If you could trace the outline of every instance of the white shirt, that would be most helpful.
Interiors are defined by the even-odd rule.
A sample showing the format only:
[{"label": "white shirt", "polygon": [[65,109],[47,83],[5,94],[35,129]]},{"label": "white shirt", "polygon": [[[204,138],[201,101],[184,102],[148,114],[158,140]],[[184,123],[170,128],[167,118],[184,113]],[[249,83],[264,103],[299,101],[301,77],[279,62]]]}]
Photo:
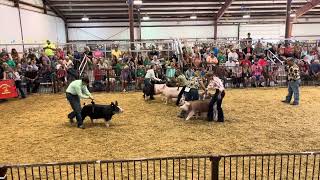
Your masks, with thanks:
[{"label": "white shirt", "polygon": [[27,67],[27,71],[38,71],[38,67],[35,65],[28,65]]},{"label": "white shirt", "polygon": [[221,79],[217,77],[213,77],[210,81],[208,87],[208,89],[219,89],[220,93],[221,92],[224,90],[225,90],[223,83]]},{"label": "white shirt", "polygon": [[160,81],[162,81],[156,77],[153,69],[149,69],[146,74],[145,77],[146,79],[150,79]]},{"label": "white shirt", "polygon": [[232,72],[235,72],[236,63],[233,61],[227,61],[225,64],[226,68],[230,70],[231,68]]},{"label": "white shirt", "polygon": [[73,63],[70,59],[67,63],[66,61],[66,65],[67,69],[69,69],[73,67]]},{"label": "white shirt", "polygon": [[228,55],[228,61],[229,59],[233,60],[238,61],[239,56],[238,55],[236,52],[230,52]]},{"label": "white shirt", "polygon": [[151,64],[156,65],[160,65],[161,61],[160,63],[160,60],[156,59],[158,60],[153,60],[152,59]]},{"label": "white shirt", "polygon": [[57,70],[59,70],[62,65],[61,64],[57,64],[56,67]]},{"label": "white shirt", "polygon": [[15,81],[21,81],[21,78],[19,72],[14,72],[15,77]]}]

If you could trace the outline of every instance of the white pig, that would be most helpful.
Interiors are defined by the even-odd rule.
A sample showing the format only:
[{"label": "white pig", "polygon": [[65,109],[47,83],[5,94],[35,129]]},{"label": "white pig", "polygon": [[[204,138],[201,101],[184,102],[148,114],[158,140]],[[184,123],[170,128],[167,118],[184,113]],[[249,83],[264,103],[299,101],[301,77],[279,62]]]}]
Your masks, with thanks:
[{"label": "white pig", "polygon": [[170,87],[164,86],[166,87],[163,87],[162,91],[162,95],[166,97],[164,97],[165,103],[166,105],[170,99],[171,101],[174,98],[178,98],[178,96],[180,92],[183,89],[180,87]]}]

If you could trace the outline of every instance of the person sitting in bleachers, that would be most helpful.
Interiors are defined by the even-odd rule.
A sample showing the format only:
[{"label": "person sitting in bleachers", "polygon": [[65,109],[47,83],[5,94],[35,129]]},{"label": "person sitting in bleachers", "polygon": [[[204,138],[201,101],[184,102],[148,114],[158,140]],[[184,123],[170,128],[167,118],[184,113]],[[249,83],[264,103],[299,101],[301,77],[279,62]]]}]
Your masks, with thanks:
[{"label": "person sitting in bleachers", "polygon": [[315,60],[311,63],[310,68],[310,75],[314,80],[319,81],[320,79],[320,65],[319,60]]},{"label": "person sitting in bleachers", "polygon": [[122,68],[120,77],[122,84],[122,91],[124,92],[128,91],[125,89],[128,89],[128,85],[130,73],[130,69],[128,65],[126,65]]},{"label": "person sitting in bleachers", "polygon": [[122,52],[119,50],[117,44],[114,48],[113,50],[112,48],[112,53],[111,51],[112,56],[116,58],[118,61],[119,59],[122,55]]},{"label": "person sitting in bleachers", "polygon": [[136,71],[136,89],[141,90],[142,90],[142,86],[144,78],[146,71],[145,73],[145,69],[143,65],[139,65]]},{"label": "person sitting in bleachers", "polygon": [[31,60],[31,61],[27,67],[25,74],[25,77],[27,81],[26,83],[27,87],[27,93],[36,93],[38,91],[40,84],[38,81],[38,71],[39,69],[37,65],[35,60]]}]

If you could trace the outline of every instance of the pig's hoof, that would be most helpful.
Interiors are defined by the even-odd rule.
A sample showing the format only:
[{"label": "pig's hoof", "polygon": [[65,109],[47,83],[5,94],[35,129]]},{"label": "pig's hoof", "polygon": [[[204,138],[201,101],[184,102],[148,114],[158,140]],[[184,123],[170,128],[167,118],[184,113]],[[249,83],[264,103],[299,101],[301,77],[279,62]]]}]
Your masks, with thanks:
[{"label": "pig's hoof", "polygon": [[108,128],[110,125],[107,123],[105,123],[106,127]]}]

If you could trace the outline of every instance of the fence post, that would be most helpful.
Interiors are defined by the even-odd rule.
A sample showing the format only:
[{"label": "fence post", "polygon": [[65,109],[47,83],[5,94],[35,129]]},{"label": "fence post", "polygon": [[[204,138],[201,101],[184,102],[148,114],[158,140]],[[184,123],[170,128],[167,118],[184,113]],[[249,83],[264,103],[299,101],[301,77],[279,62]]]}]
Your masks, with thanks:
[{"label": "fence post", "polygon": [[217,156],[212,156],[214,157],[210,157],[211,165],[211,180],[218,180],[219,178],[219,163],[221,159],[221,157]]},{"label": "fence post", "polygon": [[0,165],[0,180],[7,180],[7,174],[6,176],[7,171],[7,167],[5,166]]}]

